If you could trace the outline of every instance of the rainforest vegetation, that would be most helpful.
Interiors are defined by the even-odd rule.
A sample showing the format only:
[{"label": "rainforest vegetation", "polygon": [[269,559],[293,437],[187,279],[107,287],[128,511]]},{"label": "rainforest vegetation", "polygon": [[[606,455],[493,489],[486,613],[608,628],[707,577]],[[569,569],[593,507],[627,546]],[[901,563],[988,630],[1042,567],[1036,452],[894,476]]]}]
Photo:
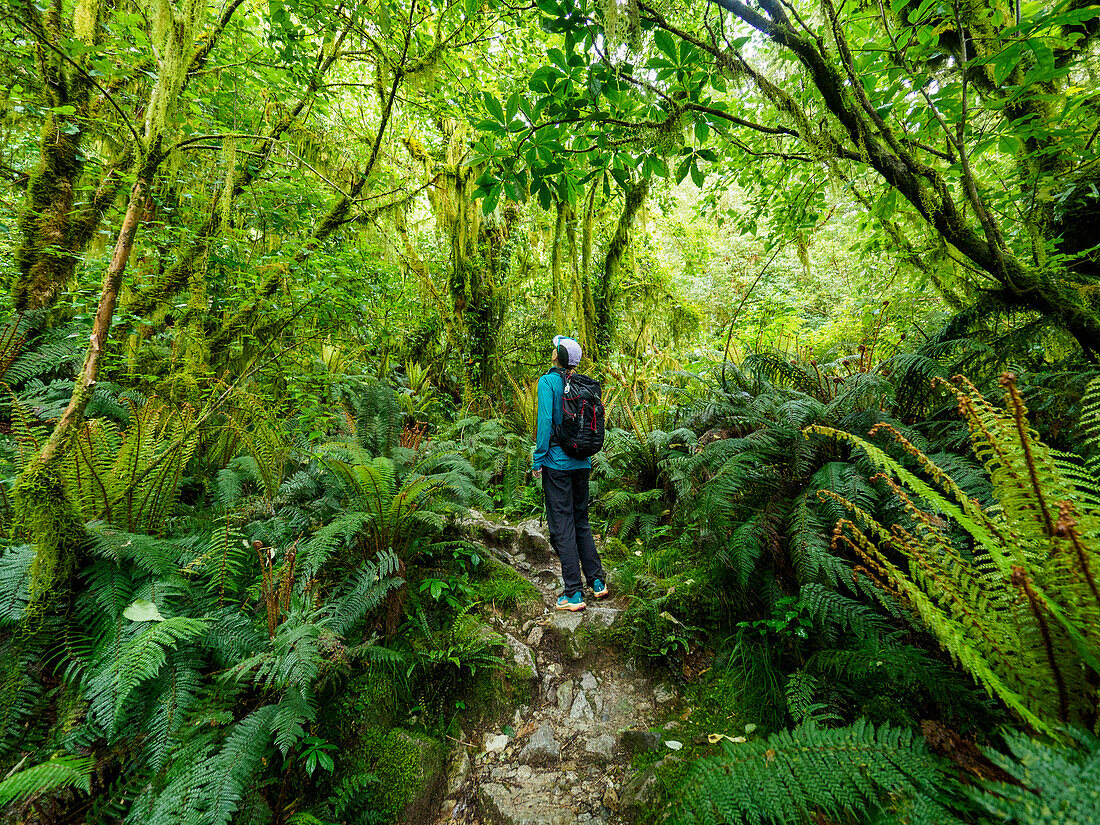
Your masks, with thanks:
[{"label": "rainforest vegetation", "polygon": [[608,440],[593,467],[593,519],[624,615],[613,641],[684,695],[696,740],[656,772],[659,795],[639,821],[758,823],[1098,823],[1100,808],[1100,6],[1079,0],[0,0],[0,274],[0,820],[16,823],[413,823],[419,771],[473,727],[519,700],[487,617],[526,598],[525,582],[455,528],[470,508],[511,521],[539,516],[542,493],[529,474],[538,379],[557,333],[575,336],[607,402]]}]

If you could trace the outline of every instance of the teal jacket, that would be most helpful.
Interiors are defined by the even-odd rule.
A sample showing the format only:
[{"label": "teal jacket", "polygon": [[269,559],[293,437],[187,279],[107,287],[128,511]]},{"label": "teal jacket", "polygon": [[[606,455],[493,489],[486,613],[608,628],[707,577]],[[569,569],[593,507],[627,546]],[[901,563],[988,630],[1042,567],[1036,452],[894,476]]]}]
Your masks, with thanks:
[{"label": "teal jacket", "polygon": [[586,459],[580,460],[568,456],[559,445],[550,443],[554,423],[560,423],[562,414],[562,398],[564,387],[563,369],[554,368],[539,378],[537,389],[538,405],[536,441],[533,459],[533,471],[545,467],[561,471],[568,471],[582,469],[591,469],[591,462]]}]

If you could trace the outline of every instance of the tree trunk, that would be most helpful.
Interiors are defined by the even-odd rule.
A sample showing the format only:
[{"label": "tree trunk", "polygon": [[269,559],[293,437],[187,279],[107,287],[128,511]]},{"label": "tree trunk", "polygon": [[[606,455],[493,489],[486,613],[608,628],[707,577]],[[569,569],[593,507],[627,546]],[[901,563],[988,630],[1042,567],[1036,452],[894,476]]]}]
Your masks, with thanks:
[{"label": "tree trunk", "polygon": [[69,404],[44,447],[19,476],[13,488],[16,513],[16,526],[37,549],[31,575],[31,598],[34,603],[58,581],[67,581],[77,548],[85,538],[83,521],[65,489],[59,466],[70,440],[76,436],[83,421],[83,416],[92,395],[107,344],[111,320],[117,303],[121,280],[131,252],[140,217],[144,211],[148,192],[148,183],[144,175],[134,184],[112,258],[103,281],[100,299],[84,364],[76,380]]},{"label": "tree trunk", "polygon": [[551,303],[549,315],[552,326],[556,331],[563,332],[564,312],[563,312],[562,265],[563,240],[567,208],[566,202],[560,200],[556,201],[556,218],[551,253]]},{"label": "tree trunk", "polygon": [[613,326],[612,304],[619,279],[623,257],[629,245],[631,228],[638,211],[642,205],[649,190],[649,178],[641,178],[626,191],[622,210],[614,235],[609,243],[601,278],[597,280],[594,292],[595,316],[595,339],[596,347],[594,360],[604,360],[609,356]]}]

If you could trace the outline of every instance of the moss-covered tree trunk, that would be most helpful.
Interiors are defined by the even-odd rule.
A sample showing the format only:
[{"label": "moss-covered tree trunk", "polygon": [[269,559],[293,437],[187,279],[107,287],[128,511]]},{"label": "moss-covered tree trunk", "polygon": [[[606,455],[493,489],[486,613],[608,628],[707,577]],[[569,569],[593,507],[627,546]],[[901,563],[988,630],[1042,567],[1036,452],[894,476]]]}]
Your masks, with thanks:
[{"label": "moss-covered tree trunk", "polygon": [[[164,135],[181,92],[186,87],[190,73],[203,63],[241,0],[232,0],[221,14],[213,33],[196,45],[197,30],[205,17],[205,0],[186,0],[179,9],[166,4],[157,8],[161,24],[156,28],[158,73],[147,102],[143,137],[134,136],[139,164],[110,262],[102,280],[101,293],[83,365],[75,380],[70,401],[43,448],[22,473],[14,486],[16,525],[37,548],[32,577],[32,597],[36,598],[51,588],[56,580],[68,580],[68,567],[83,535],[83,523],[64,487],[61,470],[64,453],[81,428],[110,340],[110,329],[125,272],[148,201],[151,186],[170,150],[165,148]],[[80,3],[77,10],[81,26],[98,25],[98,10],[92,22],[80,17],[82,9],[87,15],[87,3]],[[60,3],[50,7],[54,14]]]},{"label": "moss-covered tree trunk", "polygon": [[104,275],[100,298],[84,363],[75,381],[70,402],[41,451],[18,478],[13,490],[15,501],[17,527],[38,547],[32,573],[32,599],[49,589],[55,580],[67,577],[67,572],[83,534],[83,524],[65,491],[59,466],[65,451],[83,423],[84,413],[91,398],[108,343],[110,326],[118,298],[123,273],[131,253],[140,218],[145,210],[149,187],[147,178],[142,174],[134,184],[109,267]]},{"label": "moss-covered tree trunk", "polygon": [[69,17],[63,17],[61,3],[44,7],[27,2],[15,3],[15,17],[35,41],[35,53],[43,106],[50,110],[41,130],[38,164],[29,181],[19,222],[21,238],[16,255],[18,272],[10,286],[15,307],[18,311],[50,308],[74,275],[79,261],[107,209],[113,204],[124,182],[124,172],[134,157],[132,143],[111,137],[108,142],[116,148],[116,159],[106,166],[98,182],[93,181],[92,195],[82,202],[77,197],[85,172],[89,125],[95,122],[103,100],[88,71],[91,50],[68,62],[57,53],[55,44],[73,38],[93,47],[101,37],[102,0],[79,0]]},{"label": "moss-covered tree trunk", "polygon": [[593,292],[595,316],[595,360],[605,360],[609,356],[613,329],[613,307],[614,295],[619,283],[623,257],[629,246],[633,222],[649,191],[649,178],[642,178],[631,185],[625,194],[623,206],[614,234],[609,242],[603,267],[597,278]]}]

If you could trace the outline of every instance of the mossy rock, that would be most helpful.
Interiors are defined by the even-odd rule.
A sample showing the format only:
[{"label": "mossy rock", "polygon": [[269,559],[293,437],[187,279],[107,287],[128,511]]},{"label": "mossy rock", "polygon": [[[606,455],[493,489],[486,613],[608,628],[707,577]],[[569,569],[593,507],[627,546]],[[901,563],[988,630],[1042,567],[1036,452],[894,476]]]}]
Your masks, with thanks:
[{"label": "mossy rock", "polygon": [[350,743],[367,735],[369,730],[387,730],[394,727],[399,718],[406,690],[397,674],[379,670],[371,670],[353,678],[342,688],[336,701],[331,704],[331,722],[339,733],[339,741]]},{"label": "mossy rock", "polygon": [[342,779],[343,784],[359,784],[355,778],[372,775],[378,780],[365,786],[370,791],[364,800],[385,823],[405,823],[409,825],[426,825],[433,821],[446,784],[446,749],[439,741],[426,734],[396,728],[384,733],[377,729],[367,731],[352,752]]},{"label": "mossy rock", "polygon": [[502,610],[513,612],[522,619],[529,619],[541,615],[545,609],[540,592],[528,579],[511,567],[488,555],[482,561],[481,567],[482,573],[473,583],[475,598],[480,602],[492,605]]},{"label": "mossy rock", "polygon": [[565,658],[575,661],[580,661],[592,653],[605,648],[616,647],[622,634],[623,612],[615,608],[603,607],[592,607],[577,613],[555,611],[543,628],[550,645]]}]

